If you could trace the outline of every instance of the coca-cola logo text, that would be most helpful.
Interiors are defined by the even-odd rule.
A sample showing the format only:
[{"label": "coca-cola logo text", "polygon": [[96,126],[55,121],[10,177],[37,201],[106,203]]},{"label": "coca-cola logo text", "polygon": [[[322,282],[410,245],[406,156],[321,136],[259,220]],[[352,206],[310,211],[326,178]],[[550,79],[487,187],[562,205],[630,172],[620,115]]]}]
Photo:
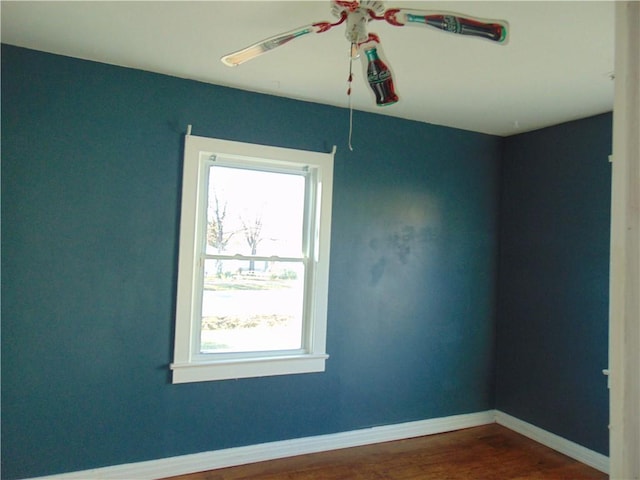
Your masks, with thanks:
[{"label": "coca-cola logo text", "polygon": [[380,83],[385,81],[391,77],[391,72],[388,70],[384,70],[377,73],[371,73],[368,75],[368,79],[369,83]]}]

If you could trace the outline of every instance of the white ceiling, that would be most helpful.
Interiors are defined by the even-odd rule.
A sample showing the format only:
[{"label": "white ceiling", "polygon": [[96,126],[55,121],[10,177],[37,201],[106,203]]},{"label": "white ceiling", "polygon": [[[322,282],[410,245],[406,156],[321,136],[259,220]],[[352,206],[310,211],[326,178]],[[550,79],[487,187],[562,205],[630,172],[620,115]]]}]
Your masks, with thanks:
[{"label": "white ceiling", "polygon": [[[379,33],[401,100],[393,106],[376,107],[358,63],[354,64],[353,105],[356,109],[474,131],[506,136],[608,111],[613,109],[614,3],[590,1],[496,1],[387,1],[385,6],[454,11],[477,17],[506,19],[511,26],[510,41],[506,46],[423,28],[394,27],[383,22],[370,22],[369,31]],[[330,1],[179,1],[103,2],[85,1],[57,2],[1,1],[2,43],[254,91],[348,108],[347,87],[349,48],[342,25],[322,34],[310,34],[235,68],[225,67],[218,58],[270,36],[321,20],[336,21],[330,14]]]}]

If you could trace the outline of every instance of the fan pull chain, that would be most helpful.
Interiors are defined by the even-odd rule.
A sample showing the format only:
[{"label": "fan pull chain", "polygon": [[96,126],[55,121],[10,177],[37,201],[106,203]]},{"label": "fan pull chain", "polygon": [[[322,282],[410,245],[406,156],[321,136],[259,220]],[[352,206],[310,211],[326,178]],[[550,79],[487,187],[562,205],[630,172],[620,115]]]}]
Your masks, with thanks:
[{"label": "fan pull chain", "polygon": [[349,126],[348,147],[350,151],[353,151],[352,143],[353,121],[353,111],[352,98],[351,94],[352,90],[353,72],[352,73],[353,63],[353,53],[355,44],[352,42],[350,50],[350,55],[348,83],[348,88],[347,92],[349,103]]}]

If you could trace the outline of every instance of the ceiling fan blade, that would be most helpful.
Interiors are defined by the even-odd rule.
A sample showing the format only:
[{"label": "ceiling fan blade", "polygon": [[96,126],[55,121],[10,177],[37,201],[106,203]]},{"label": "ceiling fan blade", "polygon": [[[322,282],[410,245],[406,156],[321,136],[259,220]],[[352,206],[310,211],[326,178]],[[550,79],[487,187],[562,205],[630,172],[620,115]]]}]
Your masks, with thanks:
[{"label": "ceiling fan blade", "polygon": [[425,26],[456,34],[477,37],[489,40],[503,45],[508,42],[509,27],[508,22],[501,20],[475,18],[455,13],[405,9],[392,9],[385,11],[385,20],[393,25],[402,26],[406,25],[421,26]]},{"label": "ceiling fan blade", "polygon": [[239,51],[231,53],[222,57],[221,60],[225,65],[232,67],[237,66],[243,63],[259,56],[285,44],[295,39],[310,33],[318,33],[326,30],[327,22],[321,22],[301,27],[284,33],[273,36],[249,46]]}]

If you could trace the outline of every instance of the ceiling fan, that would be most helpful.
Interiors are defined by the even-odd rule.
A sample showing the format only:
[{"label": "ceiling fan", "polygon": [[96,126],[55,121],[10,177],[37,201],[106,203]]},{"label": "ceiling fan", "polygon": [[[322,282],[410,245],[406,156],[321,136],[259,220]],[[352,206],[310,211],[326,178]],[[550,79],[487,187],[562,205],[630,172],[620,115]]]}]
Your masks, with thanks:
[{"label": "ceiling fan", "polygon": [[[508,40],[508,23],[503,20],[482,19],[450,12],[393,8],[385,9],[384,2],[375,0],[345,1],[331,0],[331,12],[338,20],[334,22],[321,21],[270,37],[238,51],[228,54],[221,58],[223,64],[233,67],[255,58],[287,43],[310,33],[323,33],[346,22],[345,35],[351,46],[350,52],[351,60],[360,57],[365,63],[367,80],[376,98],[376,104],[380,106],[389,105],[398,101],[390,69],[379,53],[380,39],[376,34],[367,32],[367,24],[372,21],[385,21],[389,24],[397,27],[412,26],[422,26],[450,33],[480,38],[504,45]],[[350,71],[349,85],[353,77]]]}]

